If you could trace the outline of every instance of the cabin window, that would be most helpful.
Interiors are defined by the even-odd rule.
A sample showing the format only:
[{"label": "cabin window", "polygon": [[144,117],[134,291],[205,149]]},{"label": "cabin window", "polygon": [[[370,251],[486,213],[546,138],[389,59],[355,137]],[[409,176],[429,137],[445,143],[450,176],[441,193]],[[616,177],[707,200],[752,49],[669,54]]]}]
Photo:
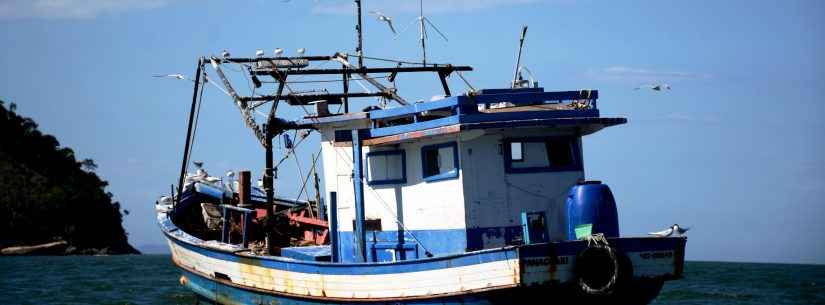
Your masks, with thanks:
[{"label": "cabin window", "polygon": [[582,170],[582,165],[580,160],[577,137],[541,137],[535,138],[507,139],[504,146],[507,150],[505,153],[505,168],[507,173],[524,173],[541,172],[564,171],[575,171]]},{"label": "cabin window", "polygon": [[422,176],[425,181],[434,181],[458,177],[458,159],[457,144],[453,142],[425,146],[421,148],[422,170]]},{"label": "cabin window", "polygon": [[406,168],[405,164],[406,160],[404,150],[394,150],[390,151],[379,151],[367,153],[367,185],[401,184],[406,183]]},{"label": "cabin window", "polygon": [[523,161],[523,143],[521,142],[511,142],[510,145],[510,152],[511,160],[514,162],[518,162]]}]

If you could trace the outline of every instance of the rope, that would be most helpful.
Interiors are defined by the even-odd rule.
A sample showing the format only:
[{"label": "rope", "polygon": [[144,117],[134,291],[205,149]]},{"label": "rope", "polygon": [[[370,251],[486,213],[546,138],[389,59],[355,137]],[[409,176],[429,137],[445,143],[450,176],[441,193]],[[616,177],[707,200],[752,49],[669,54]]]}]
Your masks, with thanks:
[{"label": "rope", "polygon": [[588,247],[591,247],[591,244],[595,246],[609,246],[608,242],[603,233],[596,233],[598,234],[594,234],[583,237],[583,238],[587,243]]},{"label": "rope", "polygon": [[455,71],[464,82],[467,87],[472,91],[470,92],[475,92],[477,91],[469,82],[463,75],[464,74],[460,71]]},{"label": "rope", "polygon": [[[316,164],[317,161],[320,156],[320,152],[321,150],[320,148],[318,154],[313,157],[313,160],[310,172],[308,173],[306,177],[303,181],[301,188],[298,193],[298,195],[295,200],[296,202],[299,200],[302,193],[306,195],[307,207],[308,205],[309,209],[310,217],[314,217],[313,214],[311,206],[309,206],[309,198],[308,191],[306,191],[306,186],[313,170],[315,170]],[[297,164],[298,160],[296,157],[295,159]],[[299,166],[299,173],[300,171],[300,164]]]}]

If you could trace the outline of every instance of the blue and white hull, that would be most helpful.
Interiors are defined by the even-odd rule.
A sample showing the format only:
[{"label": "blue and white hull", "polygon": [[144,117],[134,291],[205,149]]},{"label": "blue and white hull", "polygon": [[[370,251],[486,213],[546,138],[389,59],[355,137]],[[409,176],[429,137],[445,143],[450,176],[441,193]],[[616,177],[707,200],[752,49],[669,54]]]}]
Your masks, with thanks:
[{"label": "blue and white hull", "polygon": [[[577,290],[576,257],[588,245],[583,241],[559,242],[497,248],[439,257],[384,263],[337,263],[306,261],[274,256],[259,256],[234,246],[199,240],[177,228],[163,212],[158,219],[169,243],[174,263],[182,270],[181,283],[204,299],[221,304],[344,304],[367,303],[408,304],[485,304],[511,303],[515,300],[553,293],[553,299],[578,298],[593,298]],[[625,270],[619,288],[626,291],[615,291],[606,297],[611,299],[632,296],[639,298],[639,303],[647,303],[657,294],[663,280],[679,277],[682,270],[686,238],[609,238],[610,245],[617,250]]]}]

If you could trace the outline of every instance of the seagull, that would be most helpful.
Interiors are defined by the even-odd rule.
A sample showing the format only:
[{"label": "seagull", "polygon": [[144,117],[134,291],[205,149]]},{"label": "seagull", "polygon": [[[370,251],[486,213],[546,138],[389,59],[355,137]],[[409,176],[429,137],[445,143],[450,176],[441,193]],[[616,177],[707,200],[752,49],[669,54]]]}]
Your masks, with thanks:
[{"label": "seagull", "polygon": [[304,56],[305,52],[306,52],[306,48],[299,48],[298,47],[297,52],[299,56]]},{"label": "seagull", "polygon": [[689,229],[690,228],[685,227],[681,227],[677,224],[675,224],[670,227],[669,228],[662,231],[648,233],[648,235],[651,235],[659,237],[668,237],[674,234],[675,233],[679,236],[681,236],[685,234]]},{"label": "seagull", "polygon": [[282,48],[278,48],[274,49],[274,54],[276,57],[280,57],[283,53],[284,52]]},{"label": "seagull", "polygon": [[381,21],[386,22],[393,34],[397,34],[397,33],[393,26],[392,21],[392,17],[387,16],[382,13],[381,12],[376,10],[373,10],[368,13],[375,15],[376,15],[377,20]]},{"label": "seagull", "polygon": [[264,51],[260,49],[257,49],[255,54],[257,58],[258,57],[263,57],[264,55]]},{"label": "seagull", "polygon": [[226,50],[223,50],[222,53],[222,57],[224,58],[228,58],[230,57],[230,53]]},{"label": "seagull", "polygon": [[152,77],[161,78],[173,78],[182,80],[187,78],[184,75],[180,74],[168,74],[166,75],[152,75]]},{"label": "seagull", "polygon": [[671,90],[671,86],[668,84],[646,84],[648,85],[644,85],[634,88],[634,90],[646,89],[650,89],[655,91],[670,90]]}]

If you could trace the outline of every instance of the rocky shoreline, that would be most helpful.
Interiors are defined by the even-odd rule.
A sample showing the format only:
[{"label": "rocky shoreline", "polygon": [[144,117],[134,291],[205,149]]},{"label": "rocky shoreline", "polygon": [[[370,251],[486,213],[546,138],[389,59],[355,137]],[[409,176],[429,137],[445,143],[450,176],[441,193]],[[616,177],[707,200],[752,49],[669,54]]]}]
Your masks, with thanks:
[{"label": "rocky shoreline", "polygon": [[96,174],[97,164],[91,159],[77,159],[72,149],[60,145],[56,137],[41,132],[33,119],[17,115],[15,103],[7,104],[0,100],[0,193],[0,255],[96,255],[141,254],[128,243],[128,234],[123,227],[123,217],[129,214],[107,189],[108,183]]},{"label": "rocky shoreline", "polygon": [[54,256],[89,255],[126,255],[130,254],[137,255],[141,253],[129,245],[121,246],[98,248],[88,248],[80,249],[70,245],[66,241],[60,240],[58,241],[33,245],[25,245],[13,246],[0,249],[0,255],[5,256],[49,255]]}]

